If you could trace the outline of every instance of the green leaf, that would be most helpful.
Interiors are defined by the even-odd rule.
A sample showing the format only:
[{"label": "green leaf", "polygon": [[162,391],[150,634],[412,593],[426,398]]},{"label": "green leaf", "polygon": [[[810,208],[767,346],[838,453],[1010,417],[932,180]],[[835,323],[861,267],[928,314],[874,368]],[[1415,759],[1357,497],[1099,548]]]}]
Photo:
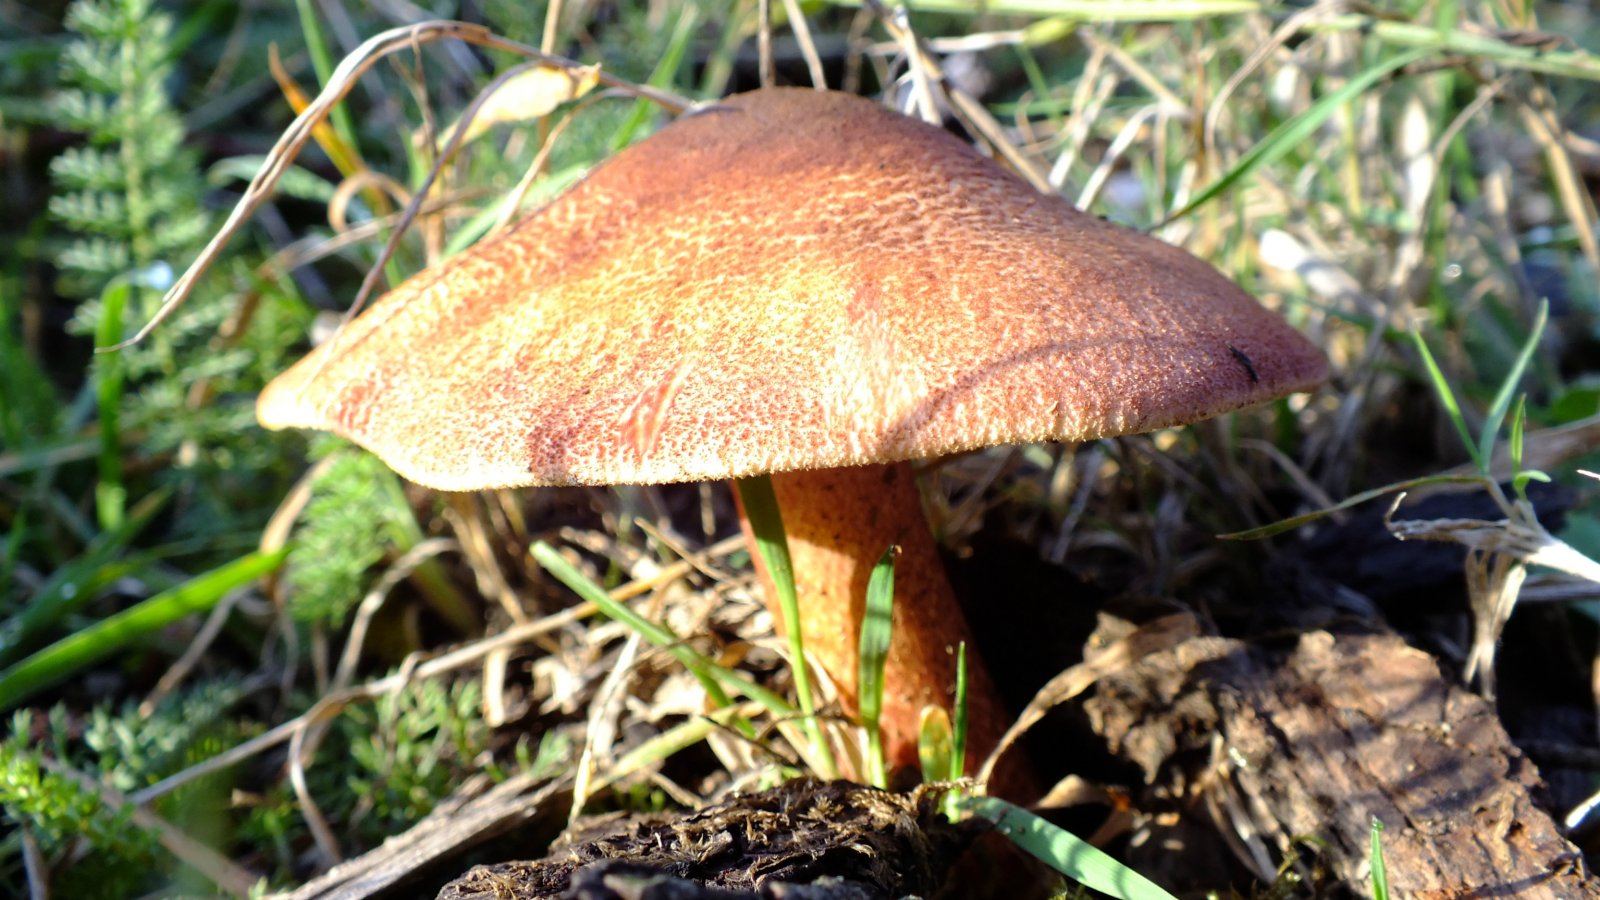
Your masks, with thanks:
[{"label": "green leaf", "polygon": [[170,590],[162,592],[79,631],[30,656],[0,674],[0,709],[11,709],[35,693],[60,682],[154,632],[186,616],[211,609],[230,592],[277,568],[287,551],[281,550],[271,553],[253,553],[190,580]]},{"label": "green leaf", "polygon": [[1531,481],[1538,481],[1542,483],[1551,483],[1552,479],[1548,474],[1540,470],[1520,470],[1515,473],[1512,479],[1513,489],[1520,499],[1526,501],[1526,486]]},{"label": "green leaf", "polygon": [[[697,32],[695,27],[699,13],[697,4],[685,4],[680,13],[669,42],[647,81],[648,86],[660,89],[669,89]],[[656,104],[642,98],[635,101],[627,116],[612,138],[610,148],[613,154],[631,144],[637,131],[657,110]]]},{"label": "green leaf", "polygon": [[1410,335],[1416,349],[1423,362],[1430,380],[1443,407],[1479,472],[1487,477],[1489,460],[1478,451],[1478,444],[1474,441],[1454,392],[1419,331],[1414,326]]},{"label": "green leaf", "polygon": [[[125,359],[119,352],[97,353],[93,360],[99,418],[100,449],[98,456],[98,480],[95,491],[96,509],[100,528],[107,531],[115,530],[123,523],[126,506],[126,488],[123,482],[120,417],[125,383]],[[129,283],[120,277],[107,286],[101,294],[101,311],[96,333],[96,346],[101,349],[114,346],[122,341],[124,311],[131,292]]]},{"label": "green leaf", "polygon": [[953,729],[948,711],[940,707],[929,705],[921,710],[917,747],[920,766],[924,781],[932,782],[944,779],[950,771],[960,765],[952,760],[954,743]]},{"label": "green leaf", "polygon": [[1524,448],[1525,415],[1526,407],[1526,395],[1520,395],[1514,408],[1510,425],[1508,431],[1509,437],[1508,452],[1509,458],[1513,471],[1521,471]]},{"label": "green leaf", "polygon": [[967,667],[967,648],[965,640],[957,644],[956,675],[950,768],[948,778],[953,781],[965,776],[965,756],[968,736]]},{"label": "green leaf", "polygon": [[96,535],[80,555],[56,569],[31,597],[23,610],[0,626],[0,666],[11,663],[30,647],[42,642],[42,634],[93,600],[103,588],[121,577],[139,575],[150,563],[151,557],[129,552],[133,542],[166,506],[172,491],[163,489],[144,497],[117,528]]},{"label": "green leaf", "polygon": [[1510,369],[1507,373],[1487,414],[1478,440],[1476,458],[1485,474],[1487,462],[1492,458],[1494,444],[1498,436],[1500,428],[1533,355],[1539,346],[1543,331],[1548,321],[1548,299],[1542,299],[1534,323],[1527,339]]},{"label": "green leaf", "polygon": [[[335,68],[330,48],[321,28],[319,14],[311,0],[295,0],[305,46],[308,50],[317,78],[317,91],[325,88],[329,83]],[[332,126],[346,146],[353,147],[359,146],[355,139],[356,132],[346,104],[340,102],[332,108],[330,118]]]},{"label": "green leaf", "polygon": [[1381,838],[1383,827],[1382,821],[1373,816],[1370,832],[1370,866],[1372,877],[1374,900],[1388,900],[1388,890],[1386,868],[1382,852],[1382,842]]},{"label": "green leaf", "polygon": [[991,797],[967,797],[959,801],[958,807],[993,822],[997,830],[1021,848],[1069,878],[1087,887],[1124,900],[1175,900],[1173,896],[1146,878],[1082,839],[1006,801]]}]

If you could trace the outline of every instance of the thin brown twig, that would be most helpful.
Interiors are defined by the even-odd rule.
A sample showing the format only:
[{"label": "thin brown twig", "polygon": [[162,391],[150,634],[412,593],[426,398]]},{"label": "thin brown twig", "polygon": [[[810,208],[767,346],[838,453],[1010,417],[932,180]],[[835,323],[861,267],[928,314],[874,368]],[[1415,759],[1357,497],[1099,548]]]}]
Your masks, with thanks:
[{"label": "thin brown twig", "polygon": [[542,172],[560,137],[569,125],[576,120],[577,114],[610,93],[606,91],[602,94],[591,94],[578,100],[571,114],[563,118],[550,128],[533,160],[523,174],[503,205],[488,234],[494,234],[506,227],[520,209],[538,176]]},{"label": "thin brown twig", "polygon": [[460,548],[456,541],[446,538],[430,538],[416,544],[386,569],[363,598],[352,621],[350,632],[332,678],[331,687],[337,691],[345,689],[353,679],[371,622],[395,586],[411,576],[417,568],[436,556]]},{"label": "thin brown twig", "polygon": [[228,592],[210,611],[200,629],[188,644],[183,653],[163,674],[149,694],[139,704],[139,714],[147,717],[152,715],[157,705],[186,679],[210,648],[245,592],[241,589]]},{"label": "thin brown twig", "polygon": [[[271,196],[272,190],[311,137],[313,130],[350,91],[358,79],[386,55],[423,44],[451,39],[516,53],[558,68],[570,70],[582,68],[579,63],[502,37],[482,26],[458,21],[438,20],[391,29],[368,39],[341,61],[321,93],[284,131],[228,218],[189,267],[170,287],[156,313],[131,338],[96,352],[117,351],[140,342],[175,312],[193,291],[200,277],[215,263],[223,248],[255,210]],[[659,89],[633,83],[602,72],[600,82],[659,104],[677,113],[690,108],[692,102]]]}]

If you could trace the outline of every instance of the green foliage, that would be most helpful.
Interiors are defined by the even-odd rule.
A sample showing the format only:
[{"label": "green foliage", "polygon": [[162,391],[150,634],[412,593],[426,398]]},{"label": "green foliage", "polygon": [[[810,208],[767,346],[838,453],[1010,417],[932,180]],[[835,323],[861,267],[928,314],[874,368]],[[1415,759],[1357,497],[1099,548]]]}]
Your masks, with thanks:
[{"label": "green foliage", "polygon": [[[181,876],[176,862],[162,851],[153,834],[130,821],[130,807],[109,808],[100,794],[50,766],[65,766],[123,793],[143,788],[239,741],[246,733],[228,716],[242,695],[238,683],[226,679],[203,682],[170,698],[147,715],[131,700],[116,710],[97,705],[84,720],[74,719],[63,706],[54,707],[45,718],[26,710],[12,716],[10,736],[0,746],[0,806],[7,821],[25,829],[52,863],[83,845],[92,850],[69,865],[56,865],[53,888],[60,897],[126,897],[155,890]],[[156,811],[171,821],[182,822],[221,805],[216,798],[225,788],[214,779],[194,783],[161,799]],[[195,829],[195,835],[220,843],[227,830]],[[0,893],[23,897],[25,886],[0,882]],[[0,855],[0,870],[13,871],[19,868]],[[15,854],[17,847],[7,844],[0,854]]]},{"label": "green foliage", "polygon": [[475,679],[446,684],[430,681],[417,683],[398,693],[383,696],[374,704],[351,708],[338,723],[349,757],[345,789],[338,794],[355,802],[349,817],[375,840],[400,832],[427,814],[464,779],[482,771],[480,756],[488,749],[490,730],[480,714],[481,686]]},{"label": "green foliage", "polygon": [[228,714],[238,703],[243,692],[237,682],[224,678],[204,681],[157,707],[150,715],[143,714],[136,703],[126,703],[115,712],[105,706],[95,706],[84,725],[82,739],[83,753],[76,758],[80,762],[91,762],[98,775],[113,788],[127,793],[146,787],[191,764],[190,750],[219,729],[230,730]]},{"label": "green foliage", "polygon": [[58,127],[84,134],[87,145],[69,149],[51,161],[51,175],[58,191],[49,204],[52,214],[73,235],[56,253],[67,291],[81,296],[96,292],[110,279],[133,270],[160,277],[150,266],[175,267],[209,232],[209,221],[200,208],[197,154],[183,147],[185,130],[165,91],[174,52],[171,17],[155,10],[149,0],[78,0],[67,13],[66,27],[79,37],[67,45],[61,59],[61,89],[51,98],[47,111]]},{"label": "green foliage", "polygon": [[66,711],[59,706],[50,712],[48,723],[36,723],[34,713],[24,710],[11,717],[11,736],[0,745],[0,804],[11,823],[26,827],[46,855],[55,855],[80,838],[99,850],[128,857],[147,857],[155,846],[151,835],[131,824],[126,810],[108,810],[98,794],[90,791],[71,778],[44,768],[40,752],[31,746],[29,739],[38,727],[47,729],[54,743],[63,740],[69,729]]},{"label": "green foliage", "polygon": [[[349,827],[340,836],[344,850],[351,853],[375,846],[420,820],[467,778],[483,773],[499,781],[507,772],[488,756],[492,732],[480,715],[481,687],[475,680],[450,683],[414,682],[396,694],[385,695],[372,704],[353,705],[334,721],[332,733],[307,768],[307,783],[326,816]],[[280,882],[293,871],[296,851],[309,839],[301,808],[288,782],[280,781],[255,799],[239,824],[239,842],[257,848],[274,862]],[[523,768],[552,767],[542,744],[538,759],[519,761]],[[561,758],[567,761],[571,748],[555,747]],[[524,746],[518,745],[516,756],[524,757]],[[309,705],[313,698],[301,697],[301,705]]]},{"label": "green foliage", "polygon": [[371,569],[387,557],[409,548],[418,540],[418,529],[396,475],[372,454],[351,450],[345,442],[323,437],[318,445],[323,454],[333,453],[329,466],[313,484],[313,494],[295,531],[286,572],[291,612],[299,622],[340,623],[361,599],[372,576]]}]

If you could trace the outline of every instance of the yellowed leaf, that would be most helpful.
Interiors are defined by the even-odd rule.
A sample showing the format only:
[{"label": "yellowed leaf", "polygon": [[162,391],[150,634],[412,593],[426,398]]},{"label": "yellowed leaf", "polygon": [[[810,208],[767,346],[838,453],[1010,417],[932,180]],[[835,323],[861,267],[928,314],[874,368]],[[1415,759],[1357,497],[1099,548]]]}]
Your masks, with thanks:
[{"label": "yellowed leaf", "polygon": [[[598,84],[601,67],[594,65],[572,69],[544,66],[531,68],[509,79],[484,101],[477,113],[467,125],[460,143],[465,144],[481,136],[496,125],[533,120],[547,115],[562,104],[584,96]],[[440,142],[441,153],[461,123],[458,119],[443,135]]]},{"label": "yellowed leaf", "polygon": [[[343,176],[351,176],[367,168],[357,150],[342,140],[333,127],[325,119],[313,126],[313,137]],[[310,100],[295,80],[282,65],[277,46],[274,42],[269,45],[269,70],[296,115],[301,113],[310,105]]]}]

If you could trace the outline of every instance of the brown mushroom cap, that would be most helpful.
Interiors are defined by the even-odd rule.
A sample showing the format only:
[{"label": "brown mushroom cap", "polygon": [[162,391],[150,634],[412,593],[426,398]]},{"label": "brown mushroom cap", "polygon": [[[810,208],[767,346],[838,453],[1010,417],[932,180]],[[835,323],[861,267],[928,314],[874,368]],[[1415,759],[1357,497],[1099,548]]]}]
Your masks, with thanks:
[{"label": "brown mushroom cap", "polygon": [[358,318],[331,346],[319,348],[267,387],[257,407],[263,425],[330,429],[372,449],[405,477],[436,488],[461,490],[533,484],[658,483],[924,458],[996,444],[1097,438],[1187,423],[1312,387],[1324,379],[1324,358],[1308,341],[1205,263],[1182,250],[1083,213],[1061,198],[1043,195],[955,137],[857,97],[798,89],[767,89],[730,98],[677,121],[605,163],[575,188],[504,233],[406,281]]}]

